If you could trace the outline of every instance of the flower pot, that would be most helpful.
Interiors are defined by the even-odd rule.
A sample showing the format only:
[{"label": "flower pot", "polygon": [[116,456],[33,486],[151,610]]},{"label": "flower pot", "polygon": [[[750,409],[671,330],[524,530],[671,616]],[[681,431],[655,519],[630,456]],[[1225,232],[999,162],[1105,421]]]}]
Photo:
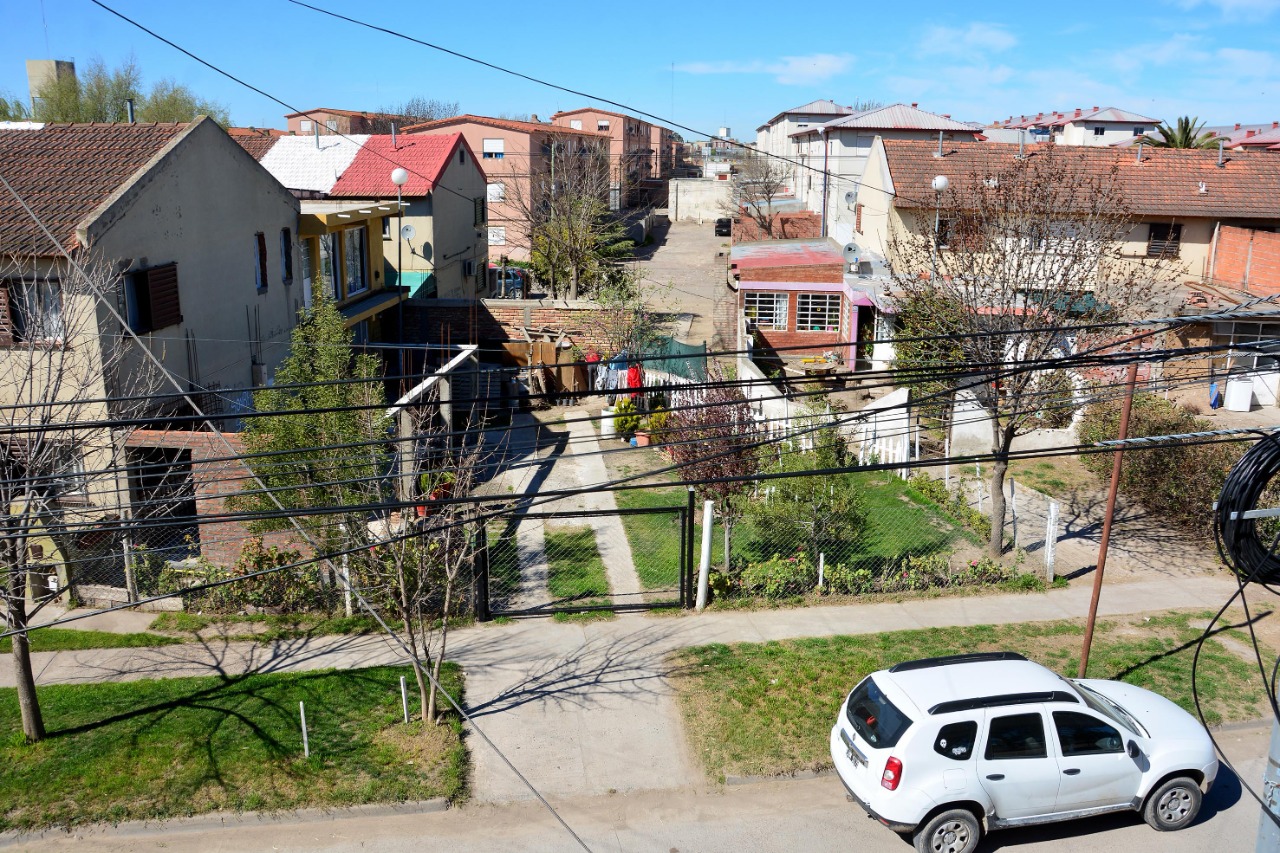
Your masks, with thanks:
[{"label": "flower pot", "polygon": [[648,433],[644,431],[637,431],[635,434],[635,446],[640,447],[650,446],[650,437]]}]

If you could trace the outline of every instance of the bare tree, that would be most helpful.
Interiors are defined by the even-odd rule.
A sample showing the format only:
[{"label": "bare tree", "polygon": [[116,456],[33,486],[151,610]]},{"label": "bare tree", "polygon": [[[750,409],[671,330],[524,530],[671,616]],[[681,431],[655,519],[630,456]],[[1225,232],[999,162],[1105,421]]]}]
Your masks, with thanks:
[{"label": "bare tree", "polygon": [[702,500],[714,500],[723,521],[725,572],[731,568],[731,534],[733,523],[740,514],[737,498],[751,485],[746,480],[725,478],[751,477],[760,470],[761,458],[757,445],[761,436],[747,399],[738,387],[727,383],[725,374],[718,362],[711,360],[708,364],[707,387],[681,395],[678,406],[673,407],[671,431],[674,437],[666,449],[684,479],[694,482],[695,491]]},{"label": "bare tree", "polygon": [[[128,355],[134,345],[121,336],[105,311],[100,315],[99,295],[113,305],[120,278],[96,264],[37,273],[31,260],[10,258],[0,277],[1,296],[0,340],[5,345],[0,360],[0,513],[4,516],[0,548],[6,630],[24,630],[44,607],[62,599],[64,590],[82,579],[76,574],[91,563],[81,546],[95,527],[111,526],[122,515],[125,499],[124,444],[132,428],[115,424],[147,415],[144,396],[155,388],[154,372]],[[12,650],[23,730],[28,741],[39,741],[46,735],[35,686],[27,634],[12,636]]]},{"label": "bare tree", "polygon": [[758,153],[747,154],[731,175],[730,197],[722,207],[723,212],[732,217],[746,216],[770,239],[787,239],[786,220],[777,216],[774,206],[791,183],[791,171],[787,162]]},{"label": "bare tree", "polygon": [[653,307],[655,288],[651,286],[645,294],[641,293],[637,274],[621,267],[617,274],[596,288],[593,298],[601,307],[592,313],[586,324],[596,337],[603,339],[609,353],[629,352],[637,355],[668,332],[672,317]]},{"label": "bare tree", "polygon": [[528,180],[515,181],[507,188],[506,201],[521,222],[516,238],[526,240],[532,263],[539,278],[551,288],[553,298],[576,299],[606,281],[622,259],[630,255],[632,244],[625,240],[622,220],[609,206],[611,179],[608,144],[556,142],[546,156],[531,157]]},{"label": "bare tree", "polygon": [[[893,279],[904,295],[899,308],[915,322],[905,334],[951,335],[945,346],[907,347],[899,355],[898,366],[948,371],[950,382],[971,392],[990,420],[993,463],[990,484],[992,507],[989,553],[997,557],[1003,552],[1005,521],[1004,483],[1013,439],[1044,424],[1045,412],[1076,406],[1071,387],[1059,370],[1019,368],[1059,360],[1124,336],[1121,331],[1088,327],[1100,318],[1128,321],[1149,313],[1158,289],[1173,271],[1169,257],[1135,257],[1121,252],[1135,222],[1116,168],[1097,172],[1075,154],[1056,146],[1040,146],[1031,157],[999,159],[988,173],[975,172],[951,179],[950,188],[939,194],[937,210],[917,209],[903,213],[907,225],[891,229],[889,244]],[[967,367],[969,379],[956,381],[954,372]]]},{"label": "bare tree", "polygon": [[399,104],[381,107],[377,112],[381,114],[370,122],[370,133],[390,133],[392,124],[398,127],[421,123],[458,115],[460,111],[460,102],[414,96]]}]

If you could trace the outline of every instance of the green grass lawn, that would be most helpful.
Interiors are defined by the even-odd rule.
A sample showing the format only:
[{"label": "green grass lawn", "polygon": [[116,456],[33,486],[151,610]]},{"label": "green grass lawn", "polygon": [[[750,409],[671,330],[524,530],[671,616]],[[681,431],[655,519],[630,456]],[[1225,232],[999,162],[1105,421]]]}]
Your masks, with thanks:
[{"label": "green grass lawn", "polygon": [[[659,514],[623,515],[621,519],[626,531],[635,567],[643,588],[647,590],[670,590],[674,593],[678,588],[679,577],[681,534],[679,513],[672,512]],[[681,507],[687,500],[687,490],[679,488],[657,488],[614,492],[619,509]],[[722,560],[723,545],[712,558]]]},{"label": "green grass lawn", "polygon": [[[468,762],[460,723],[453,714],[443,725],[402,724],[398,677],[405,675],[414,684],[410,668],[383,667],[363,670],[255,675],[228,679],[213,677],[41,687],[40,696],[49,738],[35,746],[23,743],[14,689],[0,690],[0,830],[180,816],[222,810],[273,810],[465,796]],[[311,758],[303,758],[298,701],[306,702]],[[461,671],[455,664],[444,664],[444,684],[456,697],[461,691]]]},{"label": "green grass lawn", "polygon": [[489,587],[491,599],[490,604],[493,609],[503,609],[520,589],[520,570],[516,526],[501,520],[489,521],[486,528],[488,551],[488,565]]},{"label": "green grass lawn", "polygon": [[[1015,650],[1065,675],[1075,676],[1084,625],[1079,620],[1058,622],[934,629],[753,644],[703,646],[675,654],[680,673],[676,680],[690,744],[713,779],[729,774],[781,774],[829,767],[828,736],[845,695],[866,674],[904,660],[974,651]],[[1208,613],[1172,613],[1158,617],[1099,623],[1093,640],[1089,677],[1120,679],[1161,693],[1194,713],[1190,677],[1193,643],[1201,632],[1190,623],[1210,617]],[[1201,655],[1198,683],[1209,723],[1255,718],[1263,714],[1265,697],[1256,667],[1212,638]]]},{"label": "green grass lawn", "polygon": [[[124,634],[98,631],[45,628],[29,632],[31,650],[37,652],[64,651],[90,649],[162,646],[182,642],[182,639],[151,633],[128,633]],[[11,652],[12,644],[11,637],[0,638],[0,653],[7,654]]]},{"label": "green grass lawn", "polygon": [[544,531],[545,551],[548,564],[548,587],[552,600],[558,604],[608,604],[610,590],[605,567],[597,546],[594,529],[587,527],[575,527]]}]

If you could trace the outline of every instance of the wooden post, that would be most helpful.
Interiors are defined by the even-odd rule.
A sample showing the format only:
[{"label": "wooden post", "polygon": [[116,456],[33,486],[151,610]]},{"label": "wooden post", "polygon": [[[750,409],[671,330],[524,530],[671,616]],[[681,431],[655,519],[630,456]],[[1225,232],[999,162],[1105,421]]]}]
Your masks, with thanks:
[{"label": "wooden post", "polygon": [[[1123,459],[1123,447],[1118,446],[1113,457],[1113,466],[1101,537],[1090,606],[1085,631],[1078,673],[1078,678],[1085,678],[1100,596]],[[1128,426],[1136,384],[1137,366],[1136,361],[1129,365],[1125,396],[1119,426],[1118,439],[1122,441],[1128,437]]]}]

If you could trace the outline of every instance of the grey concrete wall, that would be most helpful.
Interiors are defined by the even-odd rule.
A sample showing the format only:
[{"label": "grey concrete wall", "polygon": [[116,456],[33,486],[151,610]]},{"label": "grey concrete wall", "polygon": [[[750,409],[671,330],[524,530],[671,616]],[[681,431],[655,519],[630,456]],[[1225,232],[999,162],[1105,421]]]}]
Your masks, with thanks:
[{"label": "grey concrete wall", "polygon": [[725,205],[729,203],[731,198],[731,182],[717,180],[710,178],[690,178],[670,180],[668,203],[669,216],[672,221],[706,221],[726,216]]}]

